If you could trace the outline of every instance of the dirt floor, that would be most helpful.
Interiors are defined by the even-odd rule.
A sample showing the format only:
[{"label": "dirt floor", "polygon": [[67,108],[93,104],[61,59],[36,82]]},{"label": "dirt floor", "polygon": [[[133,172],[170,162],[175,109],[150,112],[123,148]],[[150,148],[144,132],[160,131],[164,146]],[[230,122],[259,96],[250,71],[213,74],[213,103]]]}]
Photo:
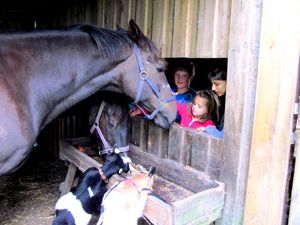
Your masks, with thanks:
[{"label": "dirt floor", "polygon": [[56,201],[58,200],[60,195],[59,188],[60,183],[64,180],[67,170],[67,168],[62,161],[55,159],[50,160],[39,152],[34,151],[24,165],[17,172],[7,175],[1,177],[0,188],[0,225],[47,225],[51,224],[54,217],[54,209]]}]

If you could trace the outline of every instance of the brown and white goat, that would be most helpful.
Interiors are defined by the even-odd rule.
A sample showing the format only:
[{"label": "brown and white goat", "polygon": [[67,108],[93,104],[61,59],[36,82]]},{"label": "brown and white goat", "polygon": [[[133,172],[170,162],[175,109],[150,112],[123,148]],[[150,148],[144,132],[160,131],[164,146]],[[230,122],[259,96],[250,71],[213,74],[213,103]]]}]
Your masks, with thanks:
[{"label": "brown and white goat", "polygon": [[114,185],[108,190],[103,198],[100,218],[97,225],[113,225],[117,224],[136,225],[139,218],[143,216],[144,207],[145,207],[148,195],[152,191],[153,179],[153,175],[155,171],[155,168],[151,168],[150,172],[141,172],[133,171],[134,175],[126,177],[124,180]]}]

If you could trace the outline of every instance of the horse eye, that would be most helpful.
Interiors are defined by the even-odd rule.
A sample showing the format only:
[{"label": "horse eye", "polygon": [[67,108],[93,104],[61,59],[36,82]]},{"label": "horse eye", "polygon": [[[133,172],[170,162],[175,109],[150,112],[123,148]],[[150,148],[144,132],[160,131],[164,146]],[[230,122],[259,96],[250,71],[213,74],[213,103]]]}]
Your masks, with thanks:
[{"label": "horse eye", "polygon": [[164,72],[164,69],[162,68],[157,68],[157,71],[161,73],[162,72]]}]

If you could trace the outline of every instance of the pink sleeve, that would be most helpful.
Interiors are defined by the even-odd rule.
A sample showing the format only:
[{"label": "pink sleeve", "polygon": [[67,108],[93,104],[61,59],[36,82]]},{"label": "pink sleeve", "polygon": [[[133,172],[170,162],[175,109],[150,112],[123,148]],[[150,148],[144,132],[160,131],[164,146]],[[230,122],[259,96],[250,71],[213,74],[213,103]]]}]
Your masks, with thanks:
[{"label": "pink sleeve", "polygon": [[188,107],[188,104],[186,103],[179,103],[177,100],[176,102],[177,110],[179,115],[182,116],[184,114]]}]

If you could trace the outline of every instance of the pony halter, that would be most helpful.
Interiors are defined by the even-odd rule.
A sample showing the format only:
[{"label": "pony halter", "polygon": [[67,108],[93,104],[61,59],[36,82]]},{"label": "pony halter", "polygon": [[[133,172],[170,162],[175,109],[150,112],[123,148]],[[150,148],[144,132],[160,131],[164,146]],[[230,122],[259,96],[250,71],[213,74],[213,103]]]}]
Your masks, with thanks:
[{"label": "pony halter", "polygon": [[95,130],[96,130],[104,146],[104,149],[99,151],[99,153],[100,155],[105,154],[110,154],[114,152],[114,153],[118,154],[122,152],[126,152],[129,151],[129,146],[114,148],[107,142],[99,126],[99,120],[103,110],[105,106],[105,102],[103,100],[100,106],[94,123],[90,130],[91,135]]},{"label": "pony halter", "polygon": [[[136,98],[135,97],[135,101],[131,104],[135,105],[142,111],[146,118],[152,120],[159,111],[164,104],[171,101],[175,100],[176,99],[175,95],[168,98],[162,98],[162,97],[155,83],[149,78],[148,74],[145,70],[140,51],[137,45],[135,43],[134,46],[135,52],[139,67],[140,72],[139,74],[140,80]],[[160,101],[160,102],[156,108],[150,115],[146,113],[143,109],[138,103],[140,100],[142,94],[145,81],[147,82]]]}]

